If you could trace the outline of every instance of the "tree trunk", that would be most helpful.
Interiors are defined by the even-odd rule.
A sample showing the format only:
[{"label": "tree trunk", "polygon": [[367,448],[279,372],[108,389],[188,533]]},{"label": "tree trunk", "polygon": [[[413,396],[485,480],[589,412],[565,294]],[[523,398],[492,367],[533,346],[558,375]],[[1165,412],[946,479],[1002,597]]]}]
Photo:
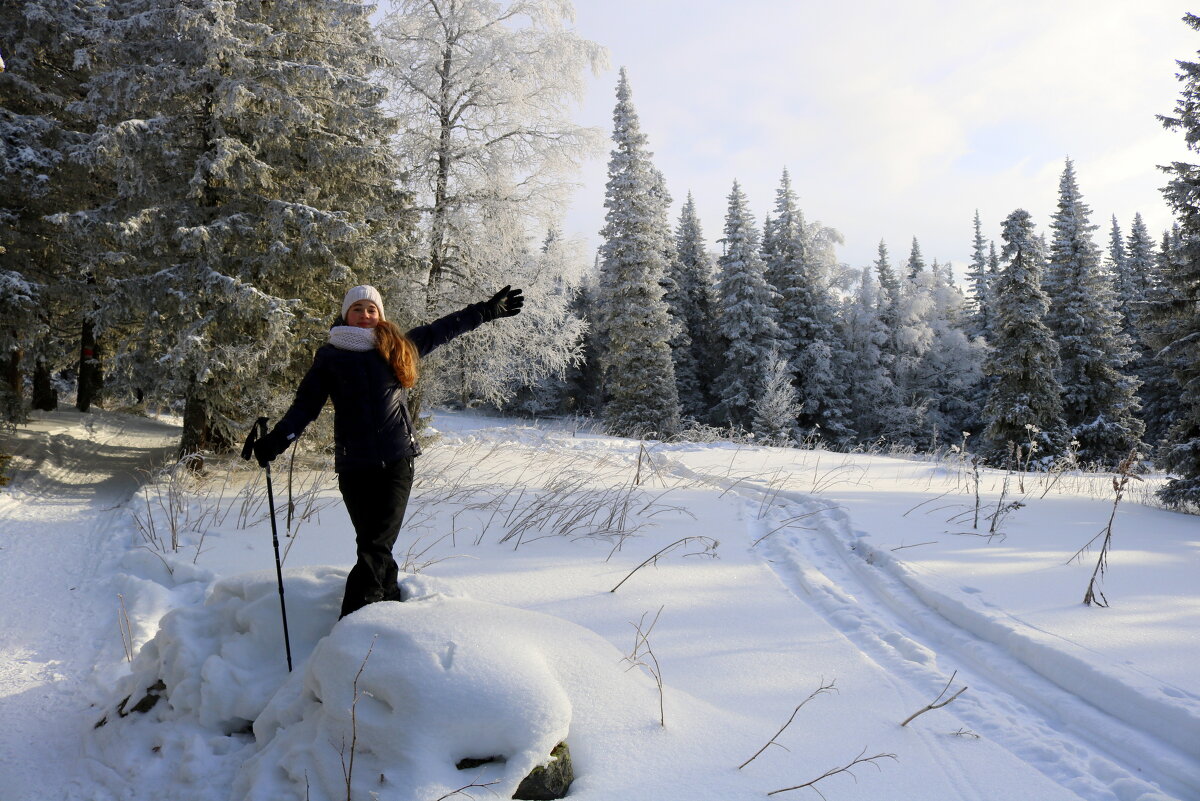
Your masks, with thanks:
[{"label": "tree trunk", "polygon": [[31,405],[34,410],[53,411],[58,407],[58,395],[52,384],[49,365],[44,357],[38,357],[35,361],[32,385]]},{"label": "tree trunk", "polygon": [[23,383],[23,375],[21,369],[21,364],[23,352],[20,348],[14,347],[5,355],[0,356],[0,378],[3,382],[4,387],[0,394],[0,399],[3,399],[3,407],[0,411],[4,422],[11,423],[24,422]]},{"label": "tree trunk", "polygon": [[237,444],[230,439],[228,435],[213,424],[211,410],[208,402],[197,393],[193,392],[186,398],[183,419],[183,431],[178,455],[182,457],[202,452],[227,453],[235,449]]},{"label": "tree trunk", "polygon": [[82,326],[80,341],[80,352],[78,374],[77,409],[82,412],[87,412],[94,401],[98,403],[103,386],[100,348],[95,336],[94,325],[91,320],[85,320]]}]

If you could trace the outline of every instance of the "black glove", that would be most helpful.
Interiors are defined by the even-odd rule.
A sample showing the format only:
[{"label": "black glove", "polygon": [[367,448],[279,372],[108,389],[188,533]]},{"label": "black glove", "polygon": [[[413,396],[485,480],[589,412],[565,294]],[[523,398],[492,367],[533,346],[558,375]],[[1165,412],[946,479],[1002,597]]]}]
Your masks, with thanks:
[{"label": "black glove", "polygon": [[252,448],[255,457],[260,466],[265,467],[289,447],[290,442],[284,433],[278,427],[269,433],[254,441]]},{"label": "black glove", "polygon": [[487,301],[482,304],[482,312],[485,323],[499,318],[515,316],[519,314],[524,303],[524,298],[521,289],[512,289],[511,286],[506,286]]}]

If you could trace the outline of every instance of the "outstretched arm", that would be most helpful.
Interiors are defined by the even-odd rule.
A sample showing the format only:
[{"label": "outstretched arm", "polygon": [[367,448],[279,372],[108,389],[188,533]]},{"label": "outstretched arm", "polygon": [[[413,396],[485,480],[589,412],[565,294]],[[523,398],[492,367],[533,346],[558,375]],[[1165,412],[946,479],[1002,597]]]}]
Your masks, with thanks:
[{"label": "outstretched arm", "polygon": [[484,323],[505,317],[510,317],[520,313],[524,303],[523,291],[506,286],[486,301],[472,304],[457,312],[452,313],[430,323],[412,329],[406,333],[422,357],[438,347],[462,334],[477,328]]}]

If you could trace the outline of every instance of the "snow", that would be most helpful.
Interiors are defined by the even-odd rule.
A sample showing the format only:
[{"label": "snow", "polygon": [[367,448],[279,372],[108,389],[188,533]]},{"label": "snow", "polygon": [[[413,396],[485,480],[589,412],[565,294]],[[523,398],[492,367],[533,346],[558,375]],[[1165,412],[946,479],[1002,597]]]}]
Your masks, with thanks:
[{"label": "snow", "polygon": [[[418,482],[396,555],[407,567],[404,603],[377,603],[337,622],[342,583],[353,558],[353,532],[328,472],[296,473],[297,522],[286,532],[286,463],[277,461],[274,475],[293,671],[287,672],[269,524],[257,467],[213,464],[203,482],[178,472],[138,490],[140,472],[168,456],[179,430],[166,422],[110,413],[55,412],[0,440],[14,454],[12,484],[0,492],[0,603],[6,611],[0,646],[0,793],[4,801],[43,799],[345,799],[344,760],[353,754],[353,799],[509,798],[519,780],[565,738],[576,766],[571,799],[744,800],[808,782],[859,757],[881,757],[782,797],[842,799],[932,799],[1152,801],[1200,799],[1200,520],[1149,504],[1158,477],[1137,484],[1118,509],[1103,591],[1110,608],[1081,605],[1098,547],[1071,561],[1113,512],[1108,476],[980,476],[981,523],[974,529],[974,477],[964,463],[723,443],[647,443],[458,413],[436,413],[437,438],[418,462]],[[1003,494],[1022,501],[988,537],[988,520]],[[954,702],[899,726],[913,712],[964,687]],[[458,759],[503,755],[504,761],[459,772]],[[157,696],[149,712],[130,711],[144,696]]]}]

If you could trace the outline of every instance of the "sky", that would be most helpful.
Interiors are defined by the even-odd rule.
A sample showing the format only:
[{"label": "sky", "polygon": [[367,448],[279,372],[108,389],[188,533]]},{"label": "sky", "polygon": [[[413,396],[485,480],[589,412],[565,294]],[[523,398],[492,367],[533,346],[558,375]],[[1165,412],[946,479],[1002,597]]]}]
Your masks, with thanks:
[{"label": "sky", "polygon": [[[732,181],[738,180],[759,223],[770,213],[782,171],[788,169],[806,216],[842,232],[839,259],[857,268],[873,261],[882,238],[896,263],[907,258],[915,236],[927,261],[952,261],[960,278],[970,258],[975,211],[979,211],[985,237],[998,242],[1002,219],[1018,207],[1027,209],[1044,232],[1055,210],[1064,162],[1071,158],[1101,246],[1106,247],[1114,214],[1126,236],[1135,213],[1141,213],[1156,241],[1173,220],[1159,190],[1167,181],[1156,165],[1198,158],[1185,149],[1182,135],[1163,130],[1155,115],[1172,113],[1179,92],[1176,59],[1195,59],[1200,37],[1180,20],[1189,8],[1173,0],[1007,0],[1000,2],[921,0],[838,3],[768,0],[575,0],[576,31],[609,49],[611,69],[594,77],[577,119],[611,133],[617,69],[625,66],[643,131],[673,198],[672,225],[688,192],[693,193],[709,247],[717,251]],[[565,216],[564,229],[598,247],[608,150],[583,164],[579,188]]]}]

